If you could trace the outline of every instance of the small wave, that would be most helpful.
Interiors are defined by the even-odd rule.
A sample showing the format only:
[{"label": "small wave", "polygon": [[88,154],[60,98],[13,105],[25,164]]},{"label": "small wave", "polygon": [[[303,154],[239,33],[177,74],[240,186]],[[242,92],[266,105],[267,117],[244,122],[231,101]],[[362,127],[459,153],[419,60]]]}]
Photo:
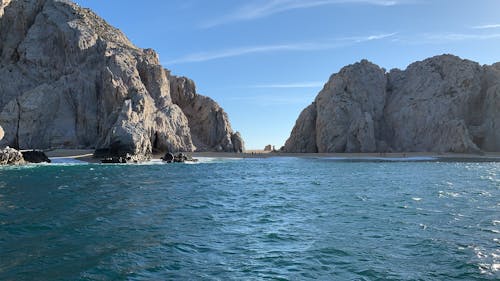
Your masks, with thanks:
[{"label": "small wave", "polygon": [[436,157],[429,157],[417,156],[415,157],[326,157],[321,159],[323,159],[337,161],[356,161],[369,162],[373,161],[378,162],[408,162],[429,161],[435,161],[440,160]]}]

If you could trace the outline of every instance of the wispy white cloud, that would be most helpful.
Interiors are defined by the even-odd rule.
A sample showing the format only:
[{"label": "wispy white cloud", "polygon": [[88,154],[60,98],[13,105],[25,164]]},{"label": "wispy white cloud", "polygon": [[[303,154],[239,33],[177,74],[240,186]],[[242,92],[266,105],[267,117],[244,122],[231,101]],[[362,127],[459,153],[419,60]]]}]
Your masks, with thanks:
[{"label": "wispy white cloud", "polygon": [[277,88],[277,89],[281,88],[285,89],[298,88],[316,88],[324,86],[324,82],[314,81],[313,82],[309,82],[291,83],[271,84],[262,84],[249,86],[252,88]]},{"label": "wispy white cloud", "polygon": [[428,41],[440,43],[441,42],[459,41],[478,40],[487,40],[496,39],[500,38],[500,33],[477,34],[469,33],[437,33],[435,34],[428,34],[424,35],[424,38]]},{"label": "wispy white cloud", "polygon": [[481,25],[473,26],[470,28],[475,29],[491,29],[500,28],[500,24],[489,24],[485,25]]},{"label": "wispy white cloud", "polygon": [[308,1],[300,0],[261,0],[261,1],[243,6],[229,14],[207,22],[201,25],[202,28],[209,28],[225,24],[232,22],[253,20],[256,19],[270,16],[274,14],[285,12],[291,10],[310,8],[328,5],[341,4],[364,4],[382,6],[392,6],[400,4],[404,2],[410,2],[407,0],[306,0]]},{"label": "wispy white cloud", "polygon": [[239,56],[258,53],[266,53],[282,51],[304,51],[327,50],[375,40],[379,40],[394,36],[396,33],[388,33],[386,34],[378,34],[365,36],[340,38],[328,41],[320,42],[291,43],[287,44],[264,45],[256,46],[247,46],[210,52],[202,52],[190,54],[185,56],[168,61],[164,64],[170,65],[184,63],[203,62],[212,60]]},{"label": "wispy white cloud", "polygon": [[471,32],[467,33],[447,32],[430,32],[428,33],[424,33],[408,35],[399,35],[398,37],[394,37],[390,39],[393,43],[416,45],[448,44],[459,42],[472,41],[478,41],[495,40],[500,39],[500,32],[479,32],[475,33]]}]

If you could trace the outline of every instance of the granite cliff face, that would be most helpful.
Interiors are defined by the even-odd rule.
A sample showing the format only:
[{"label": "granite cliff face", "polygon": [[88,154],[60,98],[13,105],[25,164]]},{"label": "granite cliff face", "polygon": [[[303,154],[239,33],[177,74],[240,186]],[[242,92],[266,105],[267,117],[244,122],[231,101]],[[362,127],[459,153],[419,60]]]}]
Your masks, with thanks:
[{"label": "granite cliff face", "polygon": [[411,64],[406,70],[392,70],[388,73],[379,67],[365,60],[346,67],[331,77],[313,103],[301,113],[291,134],[284,147],[287,152],[461,152],[500,151],[500,64],[485,66],[450,55],[442,55]]},{"label": "granite cliff face", "polygon": [[197,94],[195,84],[191,79],[184,77],[178,77],[167,73],[170,84],[170,90],[172,101],[180,107],[186,116],[191,130],[192,140],[198,151],[225,151],[244,152],[244,143],[239,133],[234,133],[230,125],[228,116],[220,106],[215,101],[208,97]]},{"label": "granite cliff face", "polygon": [[[234,147],[232,140],[221,137],[234,135],[227,116],[215,102],[199,95],[178,105],[172,100],[169,73],[161,66],[157,55],[153,50],[136,48],[123,34],[90,11],[66,0],[1,0],[0,5],[0,123],[6,133],[0,144],[20,148],[52,148],[56,147],[109,149],[116,152],[126,152],[147,157],[154,151],[194,151],[197,144],[202,149],[219,149],[223,151],[242,150],[242,147]],[[190,101],[197,102],[196,108],[208,116],[214,115],[218,117],[207,122],[189,111],[183,112],[183,108],[188,109]],[[200,129],[201,125],[214,126]],[[184,94],[179,92],[176,97]]]}]

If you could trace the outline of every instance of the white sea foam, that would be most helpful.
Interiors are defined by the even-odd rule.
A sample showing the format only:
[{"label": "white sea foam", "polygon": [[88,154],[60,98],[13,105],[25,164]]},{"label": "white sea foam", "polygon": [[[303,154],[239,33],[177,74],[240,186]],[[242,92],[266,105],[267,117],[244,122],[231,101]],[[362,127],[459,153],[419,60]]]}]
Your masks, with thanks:
[{"label": "white sea foam", "polygon": [[[186,161],[181,164],[192,165],[208,163],[212,163],[225,162],[230,161],[241,160],[241,158],[231,158],[205,157],[196,157],[195,159],[199,160],[197,161]],[[173,164],[171,163],[167,163],[160,159],[153,159],[151,160],[146,162],[135,164],[138,165],[162,165]]]},{"label": "white sea foam", "polygon": [[358,161],[377,161],[398,162],[404,162],[425,161],[435,161],[439,159],[435,157],[414,156],[416,157],[326,157],[321,159],[323,159],[343,161],[347,160]]}]

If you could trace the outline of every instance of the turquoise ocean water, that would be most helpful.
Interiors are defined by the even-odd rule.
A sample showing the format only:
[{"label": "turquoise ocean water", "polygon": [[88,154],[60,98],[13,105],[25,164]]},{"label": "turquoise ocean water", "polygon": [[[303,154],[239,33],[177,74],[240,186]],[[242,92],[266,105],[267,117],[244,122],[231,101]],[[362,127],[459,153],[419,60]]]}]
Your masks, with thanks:
[{"label": "turquoise ocean water", "polygon": [[0,280],[500,280],[500,163],[410,162],[342,161],[331,159],[272,158],[266,159],[204,159],[198,164],[99,165],[61,164],[0,168]]}]

